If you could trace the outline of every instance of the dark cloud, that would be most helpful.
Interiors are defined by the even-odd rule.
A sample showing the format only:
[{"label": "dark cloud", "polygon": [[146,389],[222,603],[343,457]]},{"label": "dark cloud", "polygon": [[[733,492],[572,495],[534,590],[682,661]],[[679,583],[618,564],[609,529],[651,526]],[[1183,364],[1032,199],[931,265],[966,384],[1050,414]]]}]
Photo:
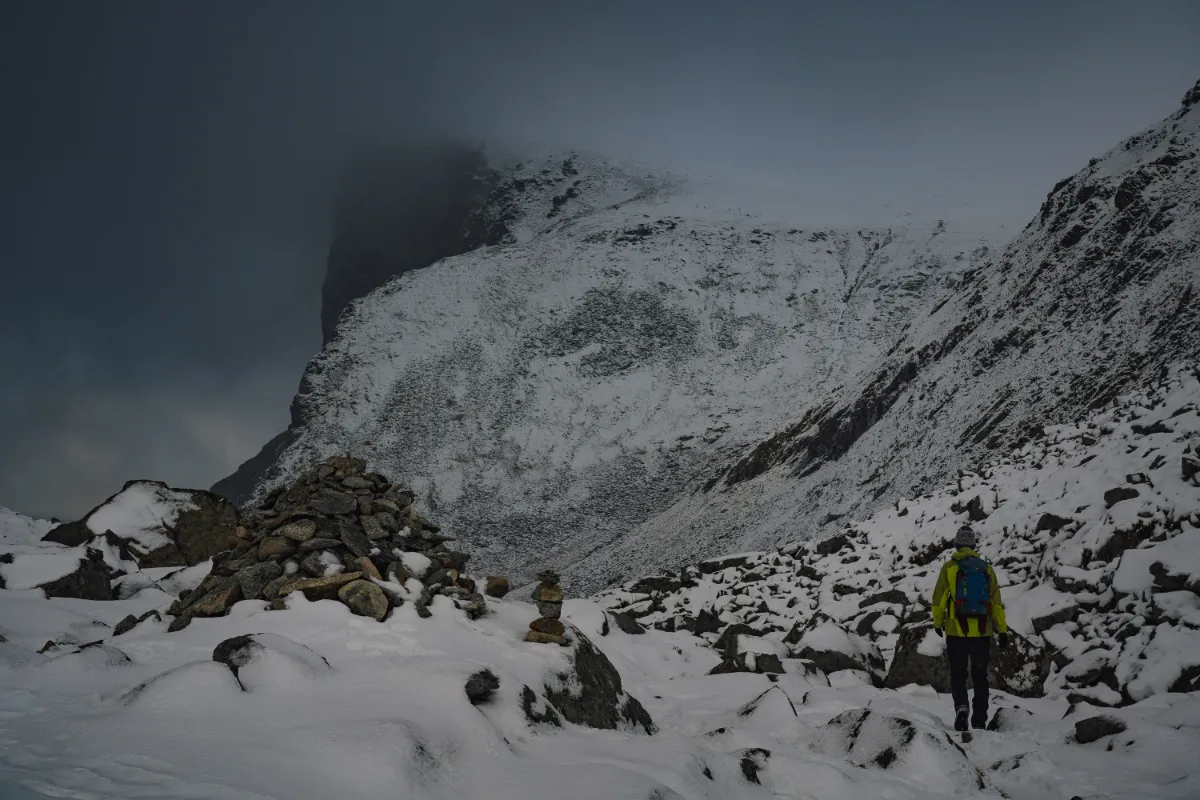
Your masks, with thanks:
[{"label": "dark cloud", "polygon": [[1200,6],[1190,0],[1144,4],[1134,13],[1120,2],[900,3],[535,3],[258,0],[252,3],[75,2],[36,0],[6,5],[0,40],[0,95],[4,110],[0,209],[5,245],[0,312],[0,503],[37,514],[76,515],[133,476],[154,476],[185,485],[207,485],[233,468],[286,423],[288,402],[306,361],[319,345],[319,292],[329,234],[328,203],[333,177],[351,154],[368,147],[449,135],[507,147],[564,146],[801,186],[812,196],[881,197],[892,208],[971,205],[979,217],[1020,226],[1049,186],[1122,137],[1168,113],[1200,72],[1194,34],[1200,27]]}]

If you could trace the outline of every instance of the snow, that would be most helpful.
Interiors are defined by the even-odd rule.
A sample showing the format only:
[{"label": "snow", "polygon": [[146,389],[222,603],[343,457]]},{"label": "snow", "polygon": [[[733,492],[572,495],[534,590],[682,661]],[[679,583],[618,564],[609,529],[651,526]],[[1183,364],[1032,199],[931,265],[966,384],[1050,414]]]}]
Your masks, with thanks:
[{"label": "snow", "polygon": [[928,657],[940,657],[945,653],[946,649],[944,638],[937,636],[931,629],[923,637],[917,648],[917,652],[922,655]]},{"label": "snow", "polygon": [[34,544],[51,529],[57,524],[50,521],[30,518],[0,506],[0,546]]}]

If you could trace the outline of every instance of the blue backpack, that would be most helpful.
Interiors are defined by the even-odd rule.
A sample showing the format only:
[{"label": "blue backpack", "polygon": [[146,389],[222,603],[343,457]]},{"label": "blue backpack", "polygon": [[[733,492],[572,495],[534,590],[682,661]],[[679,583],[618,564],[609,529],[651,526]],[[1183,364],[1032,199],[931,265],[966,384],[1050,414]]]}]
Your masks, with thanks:
[{"label": "blue backpack", "polygon": [[954,599],[955,613],[958,618],[971,618],[986,619],[991,617],[990,586],[988,563],[981,558],[969,556],[957,561],[957,574]]}]

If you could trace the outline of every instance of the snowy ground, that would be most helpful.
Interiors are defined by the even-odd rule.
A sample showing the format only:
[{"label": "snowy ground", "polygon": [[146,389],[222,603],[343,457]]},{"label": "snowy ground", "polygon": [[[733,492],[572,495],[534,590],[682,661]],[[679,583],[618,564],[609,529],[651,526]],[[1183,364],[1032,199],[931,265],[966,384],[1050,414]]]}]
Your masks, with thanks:
[{"label": "snowy ground", "polygon": [[[112,628],[126,616],[165,610],[174,596],[149,584],[128,599],[103,602],[43,598],[41,591],[12,587],[0,595],[0,796],[5,798],[314,800],[321,798],[668,800],[672,798],[894,798],[1007,797],[1034,800],[1200,797],[1200,694],[1176,685],[1198,667],[1200,488],[1179,476],[1200,439],[1200,377],[1181,369],[1074,426],[1055,427],[1024,450],[976,475],[844,529],[845,543],[835,549],[810,542],[688,571],[694,585],[609,592],[596,600],[567,600],[563,618],[605,652],[622,677],[624,690],[644,704],[658,731],[606,730],[533,722],[521,706],[527,686],[535,716],[547,713],[548,688],[579,687],[560,678],[572,650],[521,641],[536,609],[519,599],[489,600],[491,614],[472,622],[440,596],[426,620],[405,604],[383,623],[352,615],[342,604],[290,595],[286,610],[270,611],[262,601],[242,601],[225,618],[199,618],[175,634],[154,616],[116,637]],[[998,728],[963,742],[950,729],[951,700],[925,685],[877,688],[865,670],[816,671],[783,643],[788,628],[823,615],[797,645],[891,658],[904,625],[917,618],[940,560],[939,543],[971,514],[963,506],[976,498],[983,552],[998,561],[1013,629],[1057,653],[1044,698],[992,693]],[[658,631],[703,609],[767,632],[736,640],[743,652],[781,656],[785,674],[708,674],[723,661],[710,634]],[[42,551],[62,557],[68,548],[35,543],[47,526],[8,514],[0,519],[1,550],[17,554],[2,572],[17,587],[22,564]],[[274,649],[236,674],[212,659],[215,645],[234,636],[266,633]],[[496,696],[476,707],[463,690],[468,677],[484,667],[500,678]],[[1117,718],[1125,729],[1087,743],[1076,741],[1076,723],[1099,714]],[[204,576],[202,564],[166,580],[166,568],[145,575],[173,593]],[[619,607],[651,628],[631,635],[611,609]],[[1113,487],[1140,492],[1110,505],[1103,496]],[[1061,514],[1056,530],[1036,530],[1046,513]],[[864,596],[887,589],[894,594],[864,604]],[[1119,548],[1110,540],[1140,530]]]},{"label": "snowy ground", "polygon": [[[601,637],[602,613],[591,601],[569,601],[566,618],[590,634],[623,673],[626,691],[641,699],[660,729],[657,734],[530,726],[518,708],[518,691],[561,665],[562,649],[522,643],[519,636],[535,609],[522,602],[496,601],[494,615],[474,623],[445,606],[426,621],[404,608],[384,624],[352,616],[338,603],[297,601],[281,613],[245,601],[227,618],[197,620],[185,631],[169,635],[152,620],[98,648],[36,655],[41,637],[65,632],[80,640],[107,633],[104,626],[167,600],[150,594],[112,603],[36,600],[21,592],[5,592],[2,598],[6,630],[19,617],[0,662],[0,794],[6,798],[355,798],[731,798],[926,798],[962,796],[1153,798],[1195,798],[1200,786],[1193,753],[1200,744],[1200,705],[1194,696],[1166,695],[1116,712],[1129,726],[1125,733],[1086,746],[1071,742],[1078,713],[1063,718],[1065,701],[998,699],[997,706],[1023,708],[1018,729],[980,734],[961,751],[947,735],[949,699],[915,686],[895,693],[846,679],[828,686],[823,676],[704,675],[719,658],[694,636],[653,631],[636,637],[612,628]],[[258,675],[242,674],[243,692],[226,667],[210,660],[213,646],[232,635],[273,632],[310,647],[331,665],[283,658]],[[496,699],[478,708],[468,703],[462,685],[481,666],[491,667],[502,683]],[[851,741],[850,732],[865,707],[872,712]],[[131,697],[132,689],[157,676],[163,676]],[[759,784],[747,780],[746,760]]]}]

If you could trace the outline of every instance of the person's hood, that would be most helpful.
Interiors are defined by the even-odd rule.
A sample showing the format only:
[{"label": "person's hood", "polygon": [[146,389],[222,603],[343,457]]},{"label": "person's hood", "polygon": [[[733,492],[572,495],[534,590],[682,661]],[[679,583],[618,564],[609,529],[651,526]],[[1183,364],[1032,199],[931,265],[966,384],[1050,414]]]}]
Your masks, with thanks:
[{"label": "person's hood", "polygon": [[959,547],[951,557],[954,561],[958,561],[964,558],[968,557],[983,558],[974,549],[967,547]]}]

